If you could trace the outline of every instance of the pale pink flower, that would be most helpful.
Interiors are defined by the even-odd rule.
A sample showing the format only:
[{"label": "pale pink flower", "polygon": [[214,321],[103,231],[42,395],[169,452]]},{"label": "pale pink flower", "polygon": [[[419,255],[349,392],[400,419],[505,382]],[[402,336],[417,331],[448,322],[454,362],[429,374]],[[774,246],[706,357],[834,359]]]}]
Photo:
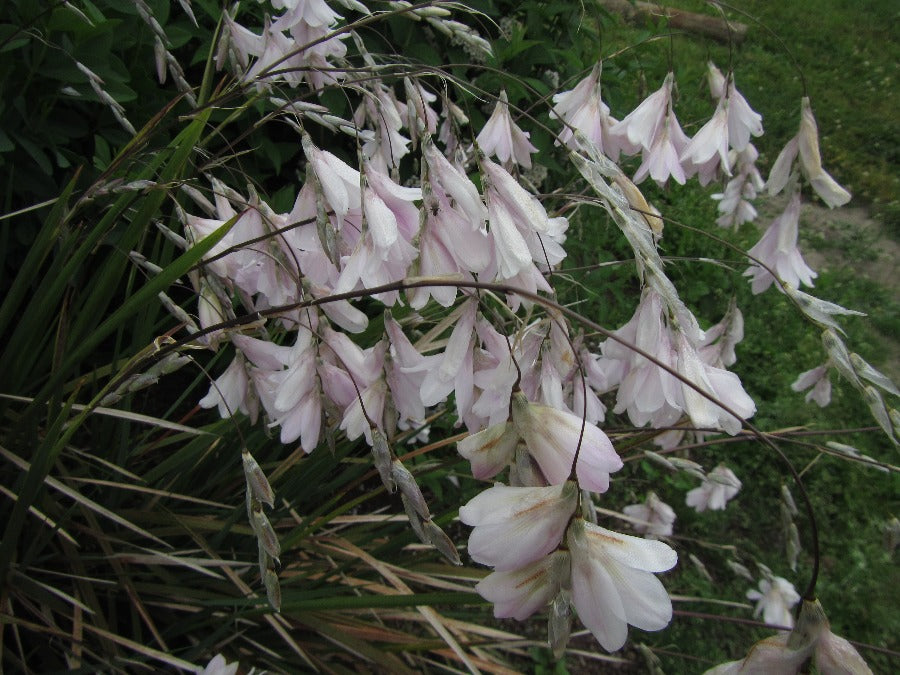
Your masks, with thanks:
[{"label": "pale pink flower", "polygon": [[790,610],[801,600],[792,583],[781,577],[763,578],[759,583],[759,590],[751,589],[745,594],[748,599],[757,603],[754,612],[754,618],[762,615],[765,622],[776,626],[793,627],[794,620]]},{"label": "pale pink flower", "polygon": [[290,33],[294,43],[293,50],[298,50],[305,45],[313,45],[300,51],[297,58],[303,66],[299,72],[300,77],[306,80],[312,89],[320,90],[327,85],[337,83],[346,76],[336,68],[333,59],[340,60],[346,55],[347,49],[342,41],[350,35],[343,33],[327,37],[333,32],[331,27],[323,25],[311,25],[305,21],[300,21],[291,26]]},{"label": "pale pink flower", "polygon": [[524,339],[514,344],[511,352],[505,336],[492,327],[489,322],[482,318],[476,323],[476,330],[482,344],[473,383],[482,391],[472,406],[472,413],[480,419],[473,426],[467,419],[467,426],[471,429],[479,429],[483,427],[483,419],[490,425],[506,422],[509,416],[509,405],[513,387],[519,377],[516,364],[534,362],[538,355],[542,337],[536,334],[526,335]]},{"label": "pale pink flower", "polygon": [[239,666],[239,662],[228,663],[222,654],[216,654],[203,669],[199,671],[199,675],[236,675]]},{"label": "pale pink flower", "polygon": [[407,112],[408,116],[407,127],[414,135],[419,136],[421,131],[427,132],[429,136],[437,133],[438,115],[430,105],[437,100],[437,96],[425,89],[419,81],[404,77],[404,85],[407,101]]},{"label": "pale pink flower", "polygon": [[828,627],[822,633],[816,646],[814,657],[816,666],[822,675],[873,675],[872,671],[852,644],[845,639],[832,633]]},{"label": "pale pink flower", "polygon": [[665,123],[664,120],[671,110],[671,93],[675,75],[670,71],[666,76],[661,87],[641,102],[635,109],[619,122],[612,126],[610,130],[613,135],[619,138],[622,149],[626,154],[632,154],[641,148],[648,151],[652,149]]},{"label": "pale pink flower", "polygon": [[315,174],[328,206],[336,215],[340,221],[351,209],[360,209],[362,202],[362,193],[360,187],[360,172],[347,164],[328,151],[322,150],[316,147],[309,136],[303,135],[302,142],[304,153]]},{"label": "pale pink flower", "polygon": [[602,62],[598,62],[587,77],[580,81],[573,90],[558,93],[553,96],[554,107],[551,111],[551,116],[563,120],[567,125],[558,135],[558,142],[565,144],[576,150],[579,143],[575,140],[574,131],[579,131],[602,152],[615,161],[619,154],[618,139],[611,133],[611,127],[618,122],[609,115],[609,107],[601,100],[600,89],[600,80],[602,69]]},{"label": "pale pink flower", "polygon": [[670,176],[678,183],[683,185],[686,180],[686,175],[679,159],[680,155],[691,141],[683,132],[670,106],[669,110],[664,119],[650,148],[645,148],[643,152],[642,163],[635,174],[634,183],[641,183],[648,175],[661,185],[665,184]]},{"label": "pale pink flower", "polygon": [[[783,213],[772,222],[760,241],[749,250],[749,254],[774,270],[784,284],[797,288],[802,284],[813,287],[813,279],[818,276],[804,261],[798,247],[798,229],[800,213],[800,194],[797,190],[792,196]],[[755,264],[745,271],[744,276],[750,276],[752,292],[758,294],[764,291],[774,282],[775,278],[768,270]]]},{"label": "pale pink flower", "polygon": [[794,162],[799,154],[801,171],[810,183],[814,190],[830,208],[846,204],[851,198],[851,194],[834,180],[823,168],[819,147],[818,130],[808,97],[803,97],[801,104],[801,118],[799,133],[788,142],[777,158],[771,169],[767,183],[767,189],[770,195],[776,195],[788,184]]},{"label": "pale pink flower", "polygon": [[262,35],[262,49],[256,56],[258,57],[243,76],[243,81],[254,83],[258,91],[263,91],[271,87],[273,81],[282,80],[292,87],[298,85],[302,82],[305,63],[297,52],[297,43],[292,39],[270,24],[267,17],[266,26]]},{"label": "pale pink flower", "polygon": [[[317,446],[321,425],[322,407],[321,396],[316,375],[316,346],[310,331],[303,329],[298,332],[295,344],[287,351],[271,352],[261,360],[250,359],[266,367],[251,369],[251,377],[260,401],[271,421],[270,426],[281,426],[280,437],[282,443],[290,443],[299,438],[305,451],[310,452]],[[253,346],[246,337],[241,343],[242,351]],[[268,368],[277,361],[288,368]]]},{"label": "pale pink flower", "polygon": [[286,30],[300,21],[316,27],[330,27],[343,17],[333,11],[324,0],[272,0],[272,5],[277,9],[286,9],[285,14],[281,15],[276,21],[280,29]]},{"label": "pale pink flower", "polygon": [[398,100],[391,89],[379,82],[370,85],[369,91],[354,114],[354,120],[361,129],[367,119],[373,125],[376,133],[374,138],[363,145],[363,153],[372,163],[384,170],[398,166],[401,159],[409,153],[410,139],[401,133],[407,114],[407,106]]},{"label": "pale pink flower", "polygon": [[[457,406],[465,405],[462,401],[471,401],[472,393],[474,334],[477,311],[477,301],[469,300],[459,308],[459,314],[443,353],[424,357],[421,363],[410,370],[420,370],[425,372],[420,391],[422,400],[425,406],[432,406],[441,402],[455,390],[457,395]],[[460,418],[466,410],[463,406]]]},{"label": "pale pink flower", "polygon": [[571,581],[573,603],[580,619],[607,651],[614,651],[625,645],[628,624],[643,630],[654,631],[664,629],[672,618],[671,600],[662,584],[653,574],[670,570],[677,562],[677,553],[664,543],[616,533],[578,518],[571,523],[565,536],[572,560]]},{"label": "pale pink flower", "polygon": [[576,474],[580,487],[595,492],[604,492],[609,488],[609,475],[622,468],[623,464],[608,438],[602,430],[569,412],[531,403],[520,393],[515,393],[511,401],[512,424],[528,448],[530,454],[540,467],[542,473],[550,484],[558,484],[569,478],[577,449],[578,455]]},{"label": "pale pink flower", "polygon": [[742,486],[741,482],[734,473],[723,464],[720,464],[707,475],[700,487],[693,489],[687,493],[686,504],[699,512],[707,510],[724,510],[727,502],[736,496]]},{"label": "pale pink flower", "polygon": [[578,500],[578,489],[572,481],[546,487],[511,487],[498,484],[476,496],[458,511],[462,522],[475,528],[469,537],[468,550],[474,561],[494,567],[496,571],[507,571],[519,569],[544,557],[559,546]]},{"label": "pale pink flower", "polygon": [[607,387],[618,385],[615,413],[627,412],[632,423],[639,426],[649,423],[653,426],[668,426],[677,422],[684,404],[681,383],[672,375],[627,346],[634,345],[675,369],[677,364],[677,357],[668,328],[663,322],[661,297],[655,291],[649,289],[644,292],[634,316],[626,324],[614,332],[625,344],[610,339],[601,344],[602,356],[597,365],[606,375]]},{"label": "pale pink flower", "polygon": [[[690,417],[692,422],[696,427],[721,429],[733,436],[741,430],[741,419],[747,419],[755,414],[755,403],[745,392],[738,376],[726,370],[714,367],[703,362],[694,346],[690,343],[685,334],[680,331],[676,335],[677,371],[688,381],[710,396],[705,396],[692,386],[682,381],[683,409]],[[726,407],[734,412],[738,417],[726,411]]]},{"label": "pale pink flower", "polygon": [[229,366],[214,382],[205,396],[199,401],[199,405],[203,408],[217,407],[221,418],[230,417],[238,411],[248,415],[255,424],[258,413],[258,401],[249,389],[249,380],[243,356],[237,355],[232,360]]},{"label": "pale pink flower", "polygon": [[455,209],[459,210],[470,224],[471,230],[483,230],[488,214],[477,188],[464,172],[455,166],[441,154],[430,139],[426,139],[423,143],[423,156],[428,168],[428,176],[434,190],[444,192],[452,201]]},{"label": "pale pink flower", "polygon": [[734,347],[744,339],[744,321],[742,313],[736,304],[736,299],[732,298],[727,311],[722,320],[704,331],[704,335],[700,342],[699,353],[702,360],[707,364],[718,367],[725,367],[733,365],[737,359]]},{"label": "pale pink flower", "polygon": [[712,198],[719,201],[718,212],[722,215],[715,221],[719,226],[736,228],[745,222],[753,221],[758,214],[751,201],[757,197],[757,192],[764,187],[764,182],[755,163],[758,157],[758,152],[752,143],[748,143],[744,150],[740,152],[731,149],[730,154],[733,158],[733,164],[736,168],[735,174],[727,183],[723,193],[712,194]]},{"label": "pale pink flower", "polygon": [[384,428],[384,414],[387,397],[387,385],[384,379],[378,379],[362,391],[345,409],[340,428],[345,431],[348,440],[354,440],[364,435],[367,442],[372,445],[371,427],[373,423],[379,430]]},{"label": "pale pink flower", "polygon": [[623,508],[623,513],[636,521],[632,523],[634,529],[649,539],[672,535],[676,515],[672,507],[662,501],[655,493],[650,491],[643,504],[630,505]]},{"label": "pale pink flower", "polygon": [[830,208],[846,204],[851,198],[850,193],[836,182],[823,168],[819,147],[818,130],[808,97],[803,97],[801,107],[801,121],[798,139],[801,168],[815,191]]},{"label": "pale pink flower", "polygon": [[763,135],[762,116],[754,111],[736,88],[733,73],[729,77],[726,97],[728,110],[728,126],[729,146],[738,152],[744,151],[750,140],[751,135],[757,137]]},{"label": "pale pink flower", "polygon": [[565,218],[550,218],[541,203],[529,193],[502,167],[486,159],[481,164],[483,174],[490,227],[497,263],[497,278],[504,280],[512,279],[532,267],[532,262],[552,266],[562,261],[567,253],[562,246],[568,224]]},{"label": "pale pink flower", "polygon": [[569,479],[580,439],[576,475],[581,488],[603,493],[609,486],[609,474],[622,468],[622,463],[605,434],[597,427],[566,411],[531,403],[520,391],[512,395],[512,419],[489,427],[458,442],[459,453],[471,462],[474,477],[482,479],[490,478],[512,463],[519,443],[523,441],[546,483],[559,484]]},{"label": "pale pink flower", "polygon": [[498,101],[490,118],[476,138],[477,145],[486,156],[495,155],[501,163],[515,162],[528,170],[532,165],[530,155],[538,151],[529,141],[530,133],[522,131],[512,120],[510,116],[506,91],[501,91]]},{"label": "pale pink flower", "polygon": [[731,176],[731,169],[729,153],[729,119],[727,99],[721,99],[711,119],[698,131],[687,145],[680,155],[680,160],[685,168],[687,176],[698,174],[701,185],[706,185],[714,179],[719,169],[727,175]]},{"label": "pale pink flower", "polygon": [[391,393],[393,404],[399,416],[398,424],[421,423],[425,420],[425,408],[420,395],[420,389],[425,373],[417,367],[423,363],[424,358],[415,348],[406,336],[398,323],[391,315],[386,313],[384,322],[386,332],[390,341],[390,351],[385,360],[385,377]]},{"label": "pale pink flower", "polygon": [[480,432],[470,435],[458,442],[457,447],[461,456],[470,461],[473,477],[480,480],[484,480],[492,477],[510,465],[514,458],[516,449],[520,441],[519,435],[514,426],[508,422],[502,422],[495,425],[490,426]]},{"label": "pale pink flower", "polygon": [[811,387],[810,391],[805,395],[805,402],[815,401],[819,406],[824,408],[830,404],[831,398],[831,382],[828,376],[828,371],[827,364],[825,364],[801,373],[791,385],[791,389],[797,393]]},{"label": "pale pink flower", "polygon": [[569,552],[556,550],[532,563],[511,571],[495,571],[480,581],[474,588],[484,598],[494,604],[494,617],[499,618],[512,618],[522,621],[547,605],[559,592],[562,586],[568,582],[571,562]]}]

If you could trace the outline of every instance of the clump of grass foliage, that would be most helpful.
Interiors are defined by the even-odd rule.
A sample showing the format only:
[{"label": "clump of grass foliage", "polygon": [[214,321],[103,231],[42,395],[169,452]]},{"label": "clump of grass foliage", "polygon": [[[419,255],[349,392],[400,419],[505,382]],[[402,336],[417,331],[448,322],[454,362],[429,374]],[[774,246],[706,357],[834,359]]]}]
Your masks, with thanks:
[{"label": "clump of grass foliage", "polygon": [[[665,580],[676,601],[675,621],[662,633],[639,633],[623,652],[606,656],[586,632],[577,634],[559,662],[546,649],[541,627],[492,618],[489,605],[472,590],[486,570],[453,566],[415,537],[396,496],[387,495],[365,445],[334,431],[314,454],[278,441],[277,433],[240,415],[221,421],[196,404],[230,360],[226,350],[183,349],[188,364],[168,374],[158,369],[113,400],[108,395],[184,336],[159,294],[195,315],[197,300],[189,280],[228,227],[182,251],[161,229],[179,230],[177,210],[190,201],[181,186],[207,190],[207,174],[255,190],[276,210],[289,212],[306,167],[297,131],[273,118],[266,99],[215,67],[222,8],[214,0],[125,2],[76,0],[38,5],[27,0],[8,0],[0,11],[0,524],[0,662],[12,672],[197,670],[219,652],[245,665],[277,672],[581,672],[608,666],[642,672],[658,660],[665,672],[694,672],[742,655],[770,629],[746,625],[752,609],[743,596],[752,583],[734,573],[728,561],[760,562],[789,577],[778,505],[787,474],[777,458],[748,435],[679,449],[679,454],[711,467],[724,459],[744,480],[744,490],[725,512],[696,514],[684,506],[684,494],[697,480],[664,470],[644,456],[651,437],[610,412],[604,427],[625,461],[611,509],[641,500],[650,487],[676,508],[679,568]],[[700,317],[720,316],[734,295],[747,321],[736,370],[759,408],[754,424],[777,439],[804,479],[819,526],[822,556],[818,593],[836,632],[877,648],[863,653],[877,673],[896,669],[900,577],[895,569],[897,475],[847,460],[824,445],[834,439],[892,466],[897,457],[854,388],[836,382],[832,405],[822,411],[789,389],[797,374],[822,362],[819,335],[782,294],[753,296],[741,275],[747,263],[737,252],[759,239],[756,224],[709,238],[716,215],[711,191],[651,188],[646,192],[669,220],[661,246],[684,300]],[[765,117],[768,133],[758,144],[767,166],[796,127],[801,92],[777,40],[756,27],[740,49],[669,33],[666,24],[629,28],[590,3],[469,1],[474,13],[460,15],[493,41],[494,55],[480,64],[460,45],[406,17],[390,3],[367,3],[385,15],[369,19],[347,7],[373,54],[442,71],[476,130],[494,107],[489,96],[504,88],[513,107],[541,122],[531,126],[549,209],[584,188],[547,126],[550,96],[571,86],[604,56],[604,96],[616,115],[624,115],[674,67],[681,91],[679,117],[695,122],[707,119],[713,106],[701,96],[706,58],[735,65],[743,90]],[[827,134],[822,147],[844,181],[896,220],[893,94],[875,80],[890,77],[892,41],[878,38],[889,23],[835,1],[819,12],[823,38],[792,3],[734,2],[773,28],[794,51]],[[556,299],[606,327],[617,328],[630,318],[640,293],[628,246],[607,215],[584,208],[571,215],[566,266]],[[458,507],[482,488],[458,454],[451,410],[440,408],[428,420],[430,440],[402,437],[394,448],[427,495],[436,522],[458,543],[468,534],[455,518]],[[849,344],[879,368],[883,334],[898,333],[895,289],[880,288],[841,269],[819,277],[816,294],[873,316],[846,322]],[[272,612],[257,573],[257,542],[246,516],[241,452],[250,449],[276,490],[272,523],[280,541],[280,612]],[[824,53],[860,49],[849,76],[814,64]],[[312,98],[341,118],[354,115],[344,92],[334,88]],[[363,303],[371,324],[359,343],[371,344],[382,334],[381,305]],[[149,16],[165,31],[163,85],[154,66],[161,53]],[[848,16],[874,38],[849,45]],[[310,125],[315,143],[333,143],[334,135]],[[362,65],[363,57],[348,40],[348,60]],[[247,2],[242,11],[263,19],[263,8]],[[800,555],[801,574],[813,555],[807,547]],[[354,142],[333,151],[355,156]],[[424,313],[429,328],[444,316]],[[854,113],[878,118],[857,124]]]}]

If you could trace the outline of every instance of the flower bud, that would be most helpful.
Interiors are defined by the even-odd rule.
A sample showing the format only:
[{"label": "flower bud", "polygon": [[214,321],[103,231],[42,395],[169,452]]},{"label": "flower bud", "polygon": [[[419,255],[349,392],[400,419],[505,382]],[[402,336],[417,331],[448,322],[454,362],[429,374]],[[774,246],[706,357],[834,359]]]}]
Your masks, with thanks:
[{"label": "flower bud", "polygon": [[431,520],[424,521],[424,530],[432,545],[454,565],[462,565],[462,563],[455,544],[441,528]]},{"label": "flower bud", "polygon": [[396,488],[396,484],[392,476],[391,451],[386,438],[382,432],[376,427],[371,430],[373,444],[372,447],[372,452],[374,459],[374,464],[380,476],[382,481],[389,493],[395,492]]},{"label": "flower bud", "polygon": [[432,543],[430,537],[424,528],[424,521],[404,493],[401,492],[401,499],[410,524],[419,539],[423,543],[428,544]]}]

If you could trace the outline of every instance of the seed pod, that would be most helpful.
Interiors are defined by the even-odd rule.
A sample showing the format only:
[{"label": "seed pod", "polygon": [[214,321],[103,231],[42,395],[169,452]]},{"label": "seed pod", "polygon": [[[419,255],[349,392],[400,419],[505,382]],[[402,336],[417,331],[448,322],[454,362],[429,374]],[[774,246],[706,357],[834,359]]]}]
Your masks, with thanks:
[{"label": "seed pod", "polygon": [[689,558],[692,563],[697,569],[700,574],[707,580],[711,582],[713,581],[712,577],[706,568],[703,562],[693,554],[689,554]]},{"label": "seed pod", "polygon": [[890,378],[873,367],[856,353],[850,353],[850,363],[859,375],[887,392],[900,397],[900,391]]},{"label": "seed pod", "polygon": [[647,458],[655,463],[672,471],[678,471],[677,467],[667,458],[653,451],[645,450],[644,454]]},{"label": "seed pod", "polygon": [[408,500],[405,494],[401,493],[401,499],[410,524],[418,537],[422,543],[431,544],[431,540],[424,528],[423,520]]},{"label": "seed pod", "polygon": [[[674,457],[669,458],[670,463],[678,469],[696,477],[702,480],[706,478],[703,467],[697,463],[690,460]],[[723,484],[730,486],[734,485],[730,481]],[[716,480],[715,475],[710,480]]]},{"label": "seed pod", "polygon": [[443,530],[431,520],[424,521],[424,529],[432,545],[446,558],[454,565],[462,565],[461,559],[453,542]]},{"label": "seed pod", "polygon": [[786,552],[789,564],[792,571],[796,571],[797,567],[797,561],[801,548],[799,533],[798,529],[795,523],[791,522],[788,528],[788,535],[786,543]]},{"label": "seed pod", "polygon": [[382,481],[389,493],[395,492],[396,488],[396,484],[392,476],[391,455],[391,451],[387,441],[384,435],[378,428],[374,428],[371,432],[373,441],[372,452],[376,469],[377,469]]},{"label": "seed pod", "polygon": [[423,521],[429,519],[431,515],[424,497],[413,476],[399,460],[395,459],[392,463],[391,468],[391,474],[402,495],[408,500],[410,505],[418,514]]},{"label": "seed pod", "polygon": [[747,567],[733,560],[728,560],[727,564],[736,574],[743,577],[752,582],[754,581],[754,577]]},{"label": "seed pod", "polygon": [[864,385],[863,390],[863,396],[877,422],[888,436],[897,443],[890,417],[885,405],[883,399],[877,389],[870,385]]},{"label": "seed pod", "polygon": [[263,579],[267,594],[268,600],[273,609],[280,612],[282,598],[281,593],[280,585],[277,574],[271,569],[266,569]]},{"label": "seed pod", "polygon": [[242,458],[243,468],[248,488],[253,497],[262,503],[267,504],[270,508],[274,508],[274,493],[263,471],[247,449],[242,450]]},{"label": "seed pod", "polygon": [[251,525],[257,536],[259,542],[265,549],[268,554],[273,558],[277,558],[280,554],[280,545],[277,536],[268,519],[262,511],[262,505],[257,502],[253,506],[251,514]]},{"label": "seed pod", "polygon": [[781,490],[782,500],[785,505],[792,516],[796,516],[799,512],[792,495],[787,485],[781,484]]}]

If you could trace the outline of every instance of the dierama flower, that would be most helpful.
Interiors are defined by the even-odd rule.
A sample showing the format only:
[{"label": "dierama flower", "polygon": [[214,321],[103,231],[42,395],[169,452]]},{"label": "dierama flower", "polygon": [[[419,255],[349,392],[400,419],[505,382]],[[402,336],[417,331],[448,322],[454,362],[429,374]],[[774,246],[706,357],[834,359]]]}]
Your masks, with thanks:
[{"label": "dierama flower", "polygon": [[499,572],[519,569],[544,557],[559,546],[578,502],[578,487],[572,481],[546,487],[511,487],[498,484],[476,496],[458,511],[461,522],[475,527],[469,539],[468,550],[474,561],[494,567]]},{"label": "dierama flower", "polygon": [[707,510],[723,510],[730,499],[734,498],[741,488],[741,482],[734,473],[723,464],[720,464],[707,475],[701,486],[688,492],[686,499],[687,505],[692,507],[699,512]]},{"label": "dierama flower", "polygon": [[[749,250],[749,254],[775,271],[784,284],[797,288],[802,284],[813,287],[813,279],[818,276],[804,261],[797,245],[800,210],[800,192],[795,191],[782,214],[772,222],[760,241]],[[754,295],[765,291],[776,279],[768,270],[758,265],[752,265],[743,275],[751,277],[751,288]]]},{"label": "dierama flower", "polygon": [[576,150],[578,146],[574,132],[579,131],[602,152],[615,161],[619,155],[619,141],[612,133],[610,128],[618,122],[609,113],[609,107],[602,101],[600,93],[600,80],[602,69],[602,63],[598,62],[587,77],[580,81],[574,89],[553,95],[554,106],[550,115],[564,121],[568,125],[559,134],[558,141]]},{"label": "dierama flower", "polygon": [[824,407],[828,406],[831,400],[831,382],[827,372],[827,363],[801,373],[791,385],[791,389],[797,393],[805,389],[810,388],[805,397],[805,402],[815,401],[820,407]]},{"label": "dierama flower", "polygon": [[570,586],[571,560],[568,551],[556,550],[548,555],[518,569],[507,571],[495,571],[480,581],[474,588],[480,595],[494,604],[494,617],[499,618],[512,618],[522,621],[547,605],[559,592],[562,586]]},{"label": "dierama flower", "polygon": [[664,543],[616,533],[578,518],[569,526],[565,540],[572,557],[571,583],[573,603],[580,619],[607,651],[614,651],[625,645],[628,624],[647,631],[661,630],[670,622],[672,615],[671,601],[664,587],[653,574],[670,570],[677,562],[677,553]]},{"label": "dierama flower", "polygon": [[674,81],[674,73],[668,72],[661,87],[641,102],[638,107],[610,129],[611,133],[620,139],[620,144],[625,154],[635,154],[640,148],[649,151],[654,145],[665,123],[664,121],[671,108],[671,94]]},{"label": "dierama flower", "polygon": [[506,91],[501,91],[498,101],[490,118],[476,138],[476,142],[483,153],[488,156],[495,155],[501,163],[506,164],[513,162],[527,169],[531,168],[532,164],[530,155],[538,151],[529,141],[530,134],[519,128],[512,120],[510,116]]},{"label": "dierama flower", "polygon": [[632,524],[637,532],[644,534],[645,538],[654,539],[672,534],[676,516],[672,507],[662,501],[654,492],[649,492],[643,504],[630,505],[623,508],[623,513],[634,520]]},{"label": "dierama flower", "polygon": [[570,477],[577,452],[578,460],[575,473],[580,487],[596,492],[605,492],[609,485],[609,475],[623,467],[622,462],[606,435],[597,427],[569,412],[529,402],[522,392],[514,392],[511,403],[512,419],[490,427],[461,441],[458,446],[460,454],[472,462],[473,475],[477,478],[490,478],[513,462],[518,442],[523,442],[547,483],[554,485],[562,483]]},{"label": "dierama flower", "polygon": [[818,130],[808,97],[803,97],[801,104],[801,118],[799,133],[788,142],[777,158],[771,169],[767,183],[767,189],[770,195],[778,194],[789,182],[792,167],[799,154],[800,160],[800,170],[810,183],[814,190],[830,208],[846,204],[851,198],[851,194],[834,180],[823,168],[819,147]]},{"label": "dierama flower", "polygon": [[759,584],[759,590],[753,589],[747,591],[746,598],[757,602],[754,612],[754,617],[762,616],[765,623],[793,628],[794,622],[791,610],[801,599],[794,587],[790,582],[781,577],[763,578]]}]

